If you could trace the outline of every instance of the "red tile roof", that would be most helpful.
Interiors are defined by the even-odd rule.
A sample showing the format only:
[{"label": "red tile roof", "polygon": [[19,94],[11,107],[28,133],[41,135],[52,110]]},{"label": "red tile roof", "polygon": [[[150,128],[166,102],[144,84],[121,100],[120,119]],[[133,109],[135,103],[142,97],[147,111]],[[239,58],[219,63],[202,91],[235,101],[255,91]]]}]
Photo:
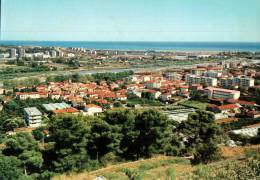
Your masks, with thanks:
[{"label": "red tile roof", "polygon": [[101,108],[101,109],[103,108],[99,106],[94,104],[89,104],[85,106],[89,109],[90,108]]},{"label": "red tile roof", "polygon": [[237,100],[231,99],[227,101],[230,103],[237,103],[243,105],[254,105],[257,103],[253,102],[241,100]]},{"label": "red tile roof", "polygon": [[226,105],[218,106],[218,109],[223,110],[234,109],[239,107],[235,104],[228,104]]},{"label": "red tile roof", "polygon": [[53,113],[57,114],[66,113],[76,113],[80,111],[76,109],[71,107],[71,108],[62,109],[58,110],[54,110]]}]

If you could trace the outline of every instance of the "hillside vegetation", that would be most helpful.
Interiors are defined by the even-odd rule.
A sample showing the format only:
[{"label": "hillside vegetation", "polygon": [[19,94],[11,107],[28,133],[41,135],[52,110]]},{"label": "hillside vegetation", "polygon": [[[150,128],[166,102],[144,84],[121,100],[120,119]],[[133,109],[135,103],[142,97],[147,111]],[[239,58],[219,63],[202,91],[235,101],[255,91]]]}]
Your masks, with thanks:
[{"label": "hillside vegetation", "polygon": [[80,174],[71,174],[56,176],[52,180],[90,180],[96,177],[103,177],[110,180],[127,180],[131,179],[136,180],[163,180],[167,179],[170,180],[175,179],[179,180],[188,179],[200,179],[204,180],[211,179],[228,179],[232,180],[239,179],[254,179],[260,176],[260,160],[259,156],[254,156],[260,153],[260,145],[256,146],[238,147],[227,147],[225,146],[221,147],[222,156],[228,158],[217,162],[211,163],[207,165],[191,165],[189,160],[185,158],[175,157],[158,156],[150,159],[124,163],[115,165],[111,165],[101,169],[95,171],[79,173]]}]

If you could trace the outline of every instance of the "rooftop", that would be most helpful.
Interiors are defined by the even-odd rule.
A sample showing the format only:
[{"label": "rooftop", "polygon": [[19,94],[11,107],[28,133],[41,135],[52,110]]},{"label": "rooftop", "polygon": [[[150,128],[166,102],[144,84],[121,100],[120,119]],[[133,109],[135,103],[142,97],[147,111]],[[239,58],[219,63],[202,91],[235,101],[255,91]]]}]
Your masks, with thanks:
[{"label": "rooftop", "polygon": [[29,115],[30,116],[42,116],[42,113],[35,107],[27,107],[29,108],[24,108],[25,113]]},{"label": "rooftop", "polygon": [[62,102],[63,103],[56,103],[44,104],[42,105],[47,111],[51,111],[61,109],[65,109],[71,107],[71,106],[66,103]]}]

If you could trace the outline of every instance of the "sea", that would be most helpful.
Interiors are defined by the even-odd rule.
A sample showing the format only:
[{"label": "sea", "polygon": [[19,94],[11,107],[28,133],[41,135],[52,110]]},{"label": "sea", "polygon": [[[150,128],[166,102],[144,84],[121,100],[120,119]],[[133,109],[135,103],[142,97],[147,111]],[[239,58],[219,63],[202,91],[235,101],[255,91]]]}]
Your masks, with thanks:
[{"label": "sea", "polygon": [[58,47],[64,47],[83,48],[97,50],[133,50],[131,51],[137,50],[141,51],[145,50],[145,51],[149,50],[166,51],[229,51],[236,52],[240,51],[260,52],[260,42],[131,42],[107,42],[95,41],[97,42],[91,41],[0,41],[0,45],[28,46],[35,46]]}]

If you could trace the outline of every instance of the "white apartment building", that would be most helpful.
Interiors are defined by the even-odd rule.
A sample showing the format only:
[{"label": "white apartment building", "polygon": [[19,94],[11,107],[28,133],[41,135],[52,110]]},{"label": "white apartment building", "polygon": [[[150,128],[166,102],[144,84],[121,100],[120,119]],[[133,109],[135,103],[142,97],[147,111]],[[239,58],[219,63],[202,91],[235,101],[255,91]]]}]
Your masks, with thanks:
[{"label": "white apartment building", "polygon": [[220,85],[223,87],[229,88],[232,87],[236,87],[236,86],[243,89],[248,89],[249,87],[253,87],[254,85],[255,80],[253,78],[245,76],[242,76],[238,77],[224,78],[220,79]]},{"label": "white apartment building", "polygon": [[205,77],[208,77],[217,78],[222,76],[222,72],[220,72],[209,70],[210,71],[206,71],[204,74]]},{"label": "white apartment building", "polygon": [[57,57],[57,52],[54,50],[53,50],[49,53],[52,55],[50,56],[54,58]]},{"label": "white apartment building", "polygon": [[191,74],[194,75],[200,76],[204,74],[207,70],[206,68],[193,68],[195,69],[191,69]]},{"label": "white apartment building", "polygon": [[17,49],[13,48],[11,49],[10,50],[10,58],[15,58],[16,56],[16,50]]},{"label": "white apartment building", "polygon": [[26,51],[25,53],[25,49],[21,48],[18,49],[19,58],[21,58],[25,57]]},{"label": "white apartment building", "polygon": [[171,81],[180,80],[182,79],[182,75],[174,72],[167,72],[164,74],[166,79]]},{"label": "white apartment building", "polygon": [[240,91],[231,90],[219,88],[210,87],[205,89],[205,93],[208,97],[210,99],[222,99],[226,100],[231,99],[239,99],[240,95]]},{"label": "white apartment building", "polygon": [[243,89],[248,89],[246,88],[252,87],[254,86],[254,82],[255,82],[253,78],[245,76],[240,76],[242,77],[235,77],[234,80],[235,84],[238,84],[239,87]]},{"label": "white apartment building", "polygon": [[36,127],[41,125],[42,121],[42,113],[35,107],[28,107],[30,108],[25,108],[24,111],[24,118],[27,125],[31,127]]},{"label": "white apartment building", "polygon": [[191,86],[193,84],[206,84],[208,86],[217,86],[217,80],[216,78],[201,76],[193,75],[189,74],[187,75],[186,76],[186,83],[190,85]]},{"label": "white apartment building", "polygon": [[222,87],[229,88],[234,86],[233,79],[234,78],[221,78],[220,81],[220,86]]}]

